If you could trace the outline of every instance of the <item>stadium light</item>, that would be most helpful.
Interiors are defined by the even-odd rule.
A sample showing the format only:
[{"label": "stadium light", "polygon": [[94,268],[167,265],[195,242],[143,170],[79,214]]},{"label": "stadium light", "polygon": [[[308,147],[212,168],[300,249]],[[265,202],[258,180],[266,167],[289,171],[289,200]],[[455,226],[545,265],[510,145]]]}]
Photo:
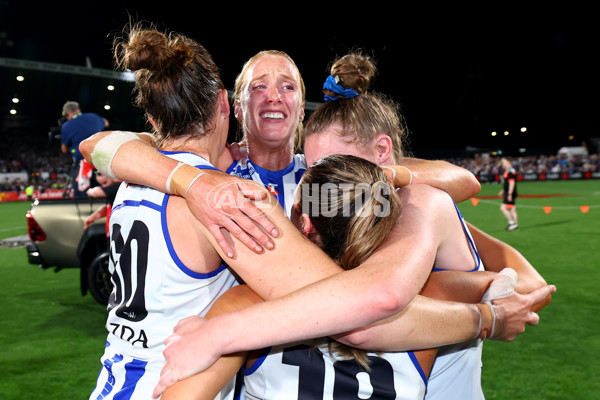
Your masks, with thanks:
[{"label": "stadium light", "polygon": [[17,75],[16,80],[20,82],[24,81],[24,76],[22,75]]},{"label": "stadium light", "polygon": [[509,135],[509,131],[505,131],[504,134],[504,136],[508,136]]},{"label": "stadium light", "polygon": [[13,97],[12,100],[12,102],[16,104],[19,103],[19,98],[15,97]]},{"label": "stadium light", "polygon": [[491,136],[495,137],[497,134],[497,132],[496,131],[492,131],[491,134]]},{"label": "stadium light", "polygon": [[525,127],[523,127],[519,130],[524,133],[525,132],[527,131],[527,128]]}]

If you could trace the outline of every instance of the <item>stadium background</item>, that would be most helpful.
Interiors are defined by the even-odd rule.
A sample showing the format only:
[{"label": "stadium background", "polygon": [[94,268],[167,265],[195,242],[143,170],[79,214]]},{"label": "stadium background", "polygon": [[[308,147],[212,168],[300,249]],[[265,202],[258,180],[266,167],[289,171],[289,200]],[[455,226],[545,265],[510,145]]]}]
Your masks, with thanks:
[{"label": "stadium background", "polygon": [[[464,6],[424,8],[402,6],[394,10],[376,2],[355,15],[353,8],[342,10],[308,4],[284,11],[267,3],[230,8],[218,5],[203,5],[197,10],[182,1],[169,2],[168,6],[138,1],[91,1],[64,8],[50,2],[32,5],[16,0],[3,0],[0,5],[0,173],[26,167],[28,173],[65,174],[70,166],[69,157],[59,153],[57,120],[65,100],[79,100],[83,111],[98,112],[111,122],[110,129],[143,130],[147,128],[142,113],[132,106],[131,75],[113,71],[112,40],[130,19],[154,22],[159,29],[180,31],[202,42],[222,69],[224,83],[230,88],[244,61],[258,51],[270,48],[285,50],[296,60],[306,83],[308,112],[322,101],[320,89],[331,60],[353,48],[362,48],[374,57],[380,70],[373,87],[399,101],[411,132],[409,148],[415,155],[426,158],[472,158],[482,154],[506,154],[518,156],[556,156],[563,146],[586,147],[591,154],[598,153],[600,132],[595,117],[600,105],[597,49],[600,27],[593,21],[592,12],[583,6],[504,5],[490,11]],[[232,120],[230,138],[236,139],[236,123]],[[26,78],[22,82],[15,79],[20,73]]]},{"label": "stadium background", "polygon": [[[142,2],[93,1],[75,6],[5,0],[0,5],[0,173],[26,174],[26,179],[55,174],[57,184],[70,168],[70,159],[59,152],[56,123],[65,100],[80,100],[83,109],[107,116],[113,129],[145,130],[142,114],[131,106],[131,81],[111,70],[110,35],[119,31],[131,15],[188,34],[203,43],[214,56],[229,87],[246,58],[265,47],[285,50],[297,61],[307,85],[308,110],[321,101],[319,92],[330,59],[357,45],[373,53],[381,70],[375,86],[401,103],[412,135],[411,147],[416,156],[448,159],[487,179],[479,196],[458,206],[469,221],[519,249],[558,290],[550,306],[541,312],[542,322],[511,343],[487,342],[484,353],[484,387],[488,399],[590,399],[600,394],[599,366],[600,342],[596,284],[600,257],[600,188],[598,184],[598,127],[596,121],[599,85],[597,51],[599,25],[593,23],[593,13],[580,4],[553,9],[549,4],[518,6],[502,5],[490,10],[456,6],[416,11],[403,6],[396,12],[376,3],[363,10],[304,4],[291,11],[255,6],[234,13],[215,6],[193,11],[188,3],[173,1],[156,7]],[[0,248],[0,300],[4,307],[0,337],[6,348],[0,361],[0,399],[85,399],[94,383],[105,338],[105,310],[90,297],[79,295],[77,271],[46,272],[26,263],[26,254],[22,248]],[[493,162],[498,153],[520,156],[521,172],[519,210],[521,228],[516,232],[505,232]],[[27,201],[0,202],[0,240],[25,234]],[[559,150],[564,147],[585,147],[590,155],[586,162],[561,163]],[[8,182],[0,181],[9,197],[18,196]],[[540,165],[548,165],[542,181]],[[22,83],[15,80],[20,72],[26,77]],[[107,92],[109,82],[116,88]]]}]

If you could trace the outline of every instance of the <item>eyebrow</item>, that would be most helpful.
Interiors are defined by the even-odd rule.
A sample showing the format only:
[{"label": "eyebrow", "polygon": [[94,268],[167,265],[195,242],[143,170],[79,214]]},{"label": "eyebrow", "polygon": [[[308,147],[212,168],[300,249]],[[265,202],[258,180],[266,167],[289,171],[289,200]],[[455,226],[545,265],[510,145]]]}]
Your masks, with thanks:
[{"label": "eyebrow", "polygon": [[[292,81],[297,84],[299,84],[299,81],[292,76],[293,75],[285,74],[280,74],[284,79]],[[267,77],[271,74],[268,73],[265,73],[250,80],[249,83],[254,83],[252,82],[258,81]]]}]

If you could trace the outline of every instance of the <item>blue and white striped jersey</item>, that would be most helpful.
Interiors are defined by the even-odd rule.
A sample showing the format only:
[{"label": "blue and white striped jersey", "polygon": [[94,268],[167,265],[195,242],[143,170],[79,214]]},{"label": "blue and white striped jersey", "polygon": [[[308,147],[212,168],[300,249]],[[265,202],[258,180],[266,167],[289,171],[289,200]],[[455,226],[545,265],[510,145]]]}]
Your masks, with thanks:
[{"label": "blue and white striped jersey", "polygon": [[[222,264],[209,273],[197,273],[185,266],[175,251],[168,225],[166,213],[169,195],[147,187],[123,183],[114,201],[110,222],[110,257],[109,268],[112,276],[113,290],[109,299],[106,327],[108,331],[107,343],[102,360],[102,369],[98,377],[97,386],[90,398],[111,399],[115,398],[150,399],[153,388],[160,378],[160,371],[165,361],[162,353],[165,347],[164,341],[172,332],[178,321],[191,315],[205,315],[217,298],[237,283],[236,279],[226,265]],[[173,158],[200,168],[215,168],[200,156],[189,153],[164,153]]]},{"label": "blue and white striped jersey", "polygon": [[261,184],[265,187],[276,197],[289,218],[290,212],[294,197],[295,190],[300,180],[306,169],[306,162],[303,154],[296,154],[290,164],[285,168],[278,171],[273,171],[267,170],[255,164],[249,159],[244,158],[233,162],[225,172],[242,178],[249,179]]}]

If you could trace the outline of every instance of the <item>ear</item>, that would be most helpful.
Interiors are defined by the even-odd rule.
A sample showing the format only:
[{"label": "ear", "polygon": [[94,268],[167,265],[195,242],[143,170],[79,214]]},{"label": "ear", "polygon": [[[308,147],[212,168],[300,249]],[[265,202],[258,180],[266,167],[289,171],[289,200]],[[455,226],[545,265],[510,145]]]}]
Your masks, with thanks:
[{"label": "ear", "polygon": [[149,123],[151,124],[154,129],[158,129],[157,128],[156,124],[157,125],[155,120],[152,116],[148,114],[147,118],[148,118]]},{"label": "ear", "polygon": [[387,163],[392,157],[393,151],[393,144],[391,139],[388,135],[382,134],[375,139],[375,148],[378,165],[383,165]]},{"label": "ear", "polygon": [[221,115],[225,118],[229,118],[230,112],[230,108],[227,90],[223,89],[220,94],[218,100],[219,102]]},{"label": "ear", "polygon": [[303,213],[302,213],[300,217],[302,223],[302,227],[301,231],[304,236],[310,239],[312,237],[317,233],[313,224],[310,218],[307,214]]}]

